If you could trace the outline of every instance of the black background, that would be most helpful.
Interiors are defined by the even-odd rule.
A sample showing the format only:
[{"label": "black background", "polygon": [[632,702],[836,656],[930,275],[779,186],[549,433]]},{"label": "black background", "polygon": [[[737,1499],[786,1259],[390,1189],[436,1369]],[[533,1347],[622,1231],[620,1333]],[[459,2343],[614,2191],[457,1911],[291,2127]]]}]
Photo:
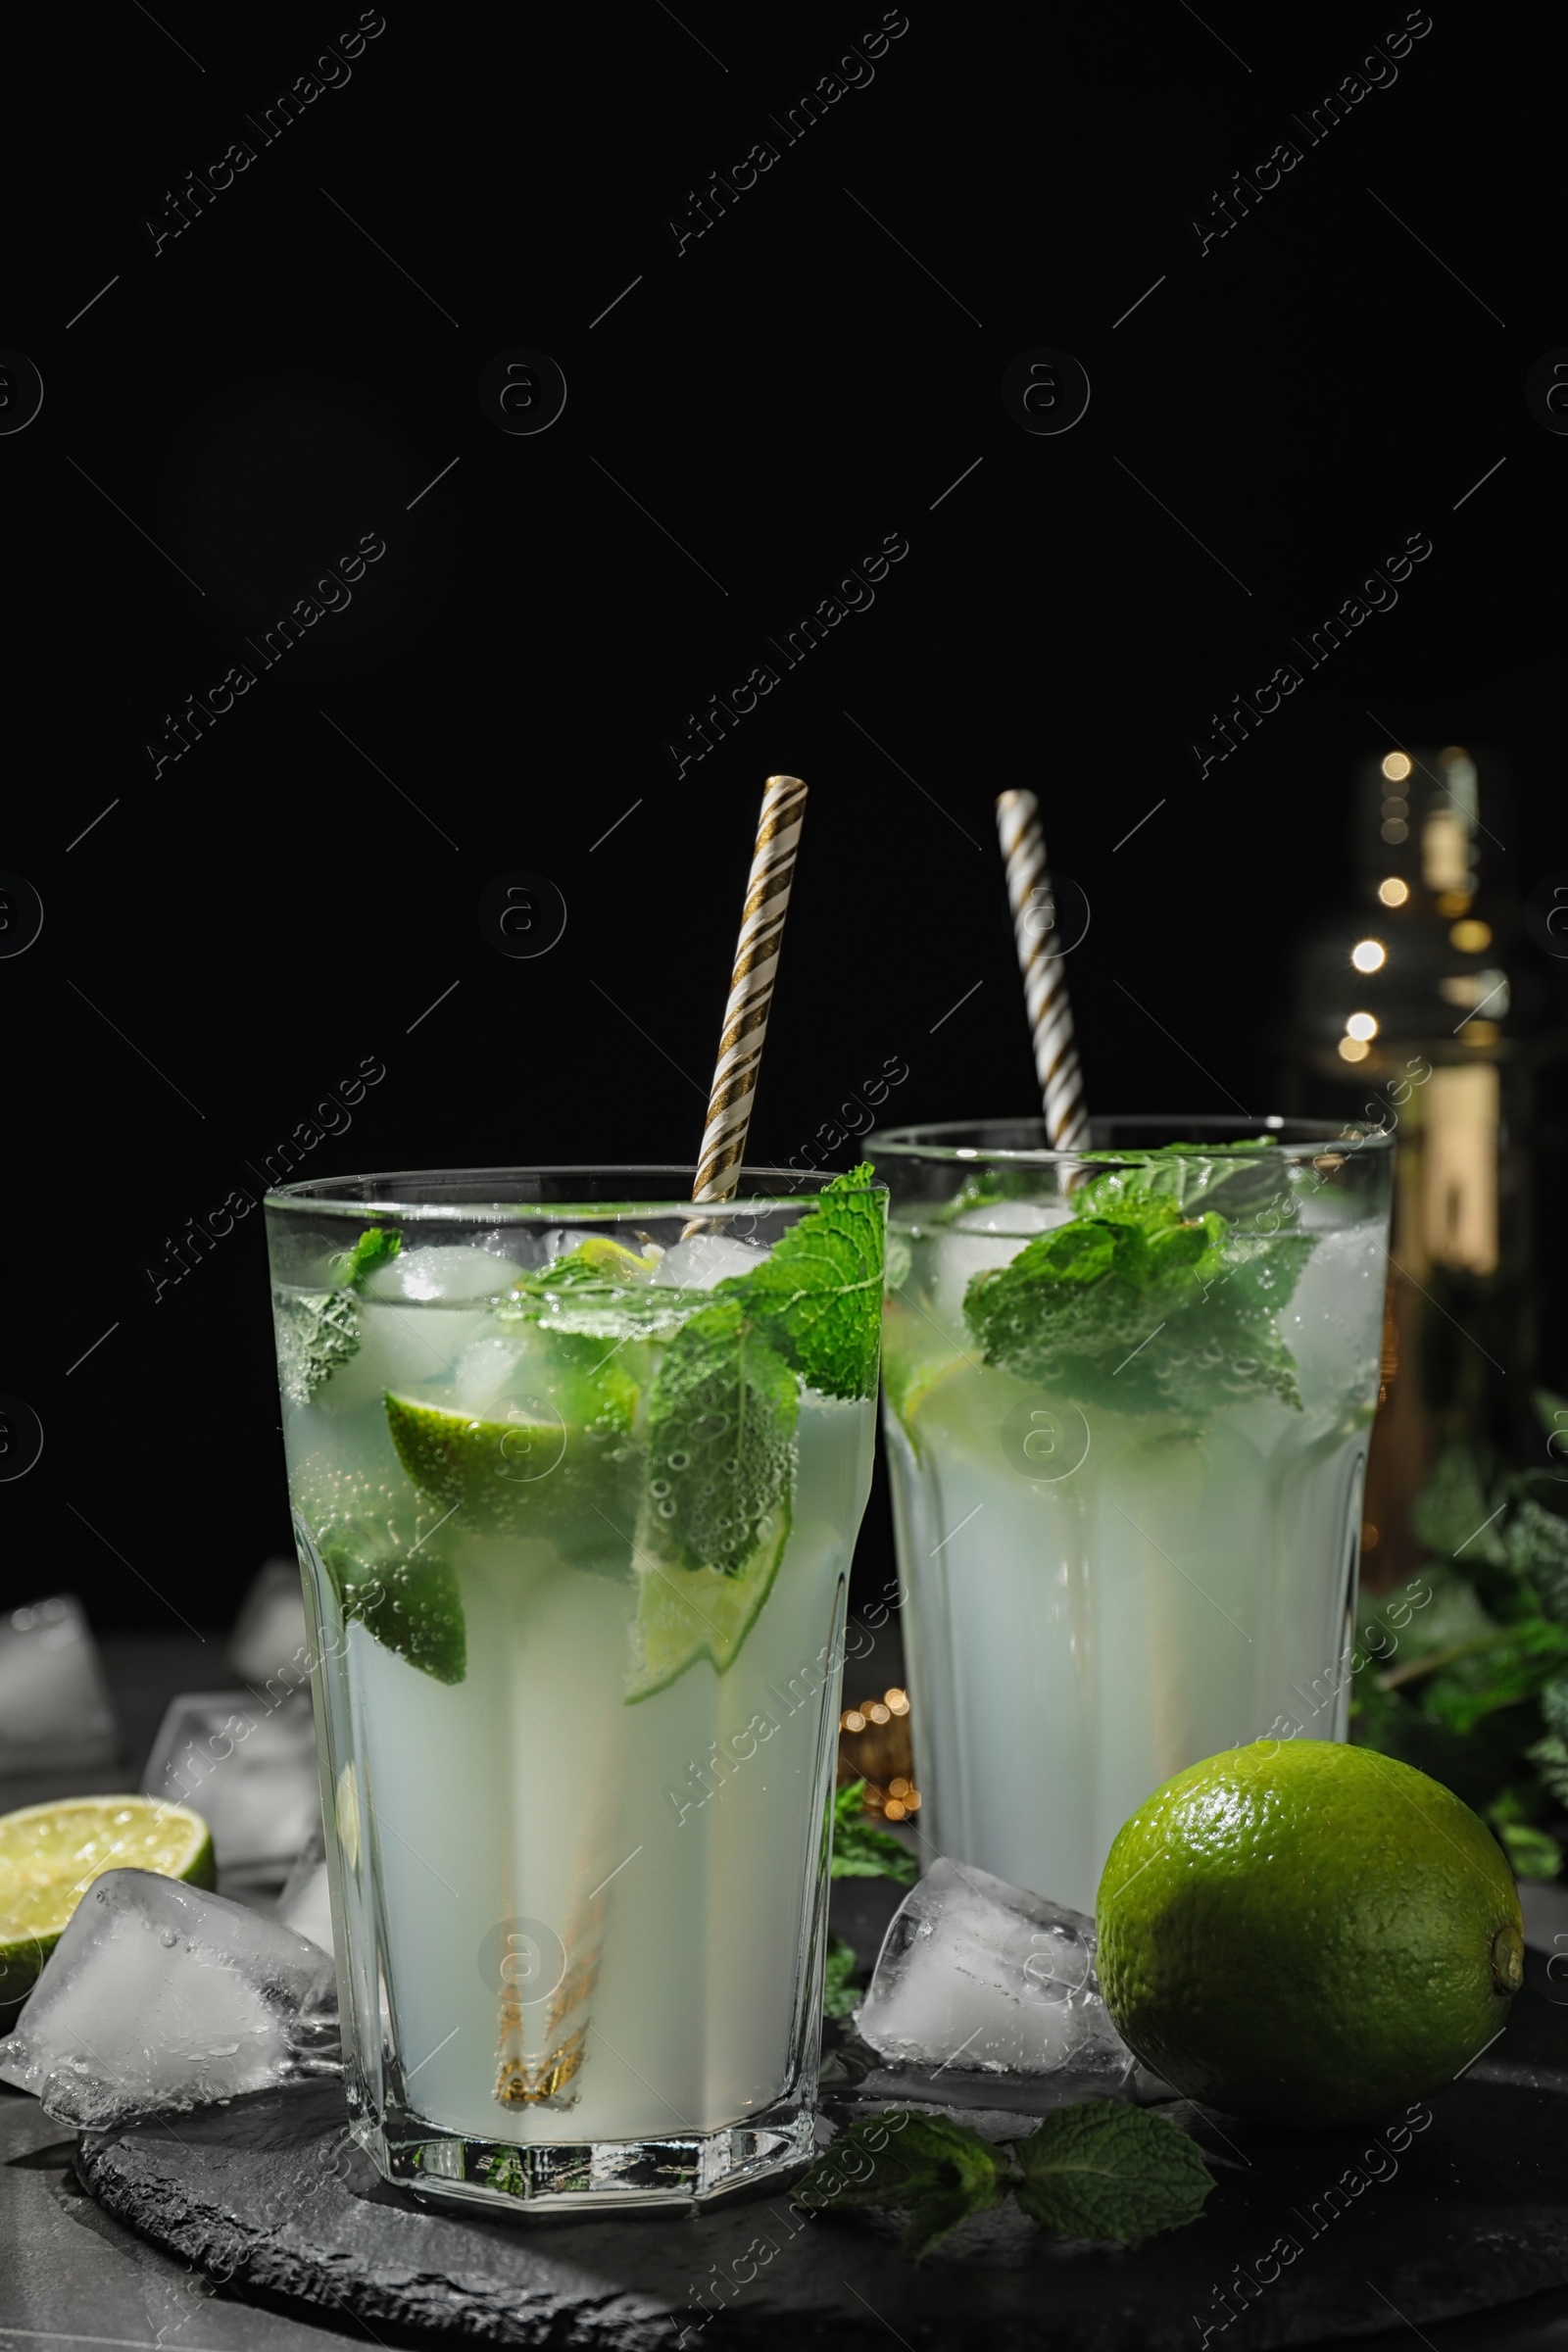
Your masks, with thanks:
[{"label": "black background", "polygon": [[[1405,18],[1397,5],[1258,23],[1252,10],[971,10],[915,0],[873,73],[790,147],[764,123],[883,20],[877,6],[438,11],[387,0],[384,31],[270,145],[243,124],[358,18],[355,8],[202,12],[166,0],[14,34],[3,341],[41,368],[44,409],[0,450],[7,522],[7,866],[42,893],[43,934],[1,971],[9,1138],[1,1386],[42,1416],[44,1455],[1,1495],[7,1601],[74,1588],[101,1625],[225,1623],[259,1559],[288,1540],[259,1213],[154,1298],[166,1240],[206,1214],[367,1058],[385,1070],[310,1170],[694,1156],[762,778],[786,768],[812,789],[751,1156],[782,1160],[889,1058],[908,1064],[892,1116],[1027,1112],[1033,1080],[990,808],[1005,783],[1040,792],[1053,861],[1088,893],[1093,924],[1070,968],[1089,1093],[1098,1109],[1276,1107],[1290,939],[1348,885],[1352,767],[1388,740],[1498,744],[1518,779],[1501,864],[1519,891],[1568,860],[1559,811],[1562,440],[1532,421],[1522,392],[1531,362],[1562,343],[1559,35],[1436,5],[1432,29],[1234,232],[1200,257],[1187,222],[1228,181]],[[1200,782],[1188,740],[1412,532],[1433,556],[1239,754]],[[665,745],[891,533],[909,549],[858,612],[681,778]],[[551,876],[569,908],[564,938],[538,961],[503,959],[478,930],[485,884],[516,867]],[[1026,436],[1002,410],[1003,369],[1041,344],[1077,355],[1093,399],[1070,434]],[[480,368],[514,345],[553,355],[569,398],[548,433],[504,435],[479,411]],[[244,648],[368,532],[387,553],[273,669]],[[664,220],[764,134],[782,150],[771,170],[678,256]],[[259,672],[247,696],[157,775],[141,746],[238,660]],[[142,221],[242,135],[257,160],[156,255]],[[876,1504],[861,1568],[879,1579],[889,1538]]]}]

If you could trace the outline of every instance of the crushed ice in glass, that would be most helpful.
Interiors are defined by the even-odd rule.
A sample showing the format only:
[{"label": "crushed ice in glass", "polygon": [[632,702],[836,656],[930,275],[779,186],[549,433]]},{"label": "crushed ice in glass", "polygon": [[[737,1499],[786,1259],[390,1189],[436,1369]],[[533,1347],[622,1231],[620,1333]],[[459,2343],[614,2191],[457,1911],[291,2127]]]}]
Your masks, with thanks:
[{"label": "crushed ice in glass", "polygon": [[172,1700],[157,1735],[144,1778],[147,1794],[193,1807],[210,1824],[220,1872],[257,1872],[281,1878],[320,1821],[315,1728],[310,1692],[289,1684],[276,1703],[249,1690],[181,1694]]},{"label": "crushed ice in glass", "polygon": [[1121,2082],[1135,2064],[1104,2009],[1095,1973],[1096,1936],[1093,1920],[972,1867],[944,1858],[907,1894],[889,1926],[868,1991],[854,2020],[860,2036],[888,2061],[942,2070],[1089,2075]]},{"label": "crushed ice in glass", "polygon": [[81,2128],[106,2129],[137,2115],[175,2112],[336,2068],[338,2052],[332,1962],[318,1946],[286,1928],[233,1902],[153,1873],[127,1869],[109,1872],[92,1883],[76,1907],[11,2034],[0,2042],[0,2080],[35,2094],[51,2117]]},{"label": "crushed ice in glass", "polygon": [[23,1772],[92,1767],[113,1762],[118,1748],[117,1727],[97,1649],[79,1603],[71,1595],[55,1595],[0,1614],[0,1771]]}]

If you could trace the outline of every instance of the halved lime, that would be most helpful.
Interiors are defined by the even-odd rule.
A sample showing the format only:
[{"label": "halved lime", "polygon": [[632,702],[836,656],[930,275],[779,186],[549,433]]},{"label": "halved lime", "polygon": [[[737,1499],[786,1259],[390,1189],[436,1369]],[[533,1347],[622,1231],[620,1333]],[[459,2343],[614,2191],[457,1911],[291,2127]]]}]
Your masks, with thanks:
[{"label": "halved lime", "polygon": [[788,1540],[791,1515],[787,1498],[780,1498],[763,1522],[762,1539],[737,1573],[730,1576],[707,1567],[693,1570],[662,1560],[655,1552],[640,1547],[636,1559],[639,1589],[634,1663],[626,1692],[628,1704],[662,1690],[700,1658],[707,1657],[720,1675],[728,1669],[767,1597]]},{"label": "halved lime", "polygon": [[87,1886],[102,1873],[119,1868],[146,1869],[208,1889],[216,1885],[215,1853],[206,1821],[188,1808],[148,1797],[125,1794],[70,1798],[30,1806],[0,1817],[0,2005],[25,1998]]}]

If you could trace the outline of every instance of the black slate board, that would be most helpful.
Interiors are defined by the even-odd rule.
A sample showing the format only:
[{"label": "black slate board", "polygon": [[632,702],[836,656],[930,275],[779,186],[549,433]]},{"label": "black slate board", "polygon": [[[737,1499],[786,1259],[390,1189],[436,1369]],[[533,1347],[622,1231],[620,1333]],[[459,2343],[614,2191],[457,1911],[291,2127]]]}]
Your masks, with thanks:
[{"label": "black slate board", "polygon": [[[1503,2040],[1427,2110],[1431,2120],[1401,2147],[1398,2134],[1276,2135],[1178,2104],[1167,2110],[1209,2153],[1219,2180],[1202,2219],[1188,2230],[1124,2250],[1046,2238],[1012,2210],[974,2220],[918,2271],[897,2252],[894,2225],[877,2219],[797,2215],[783,2190],[691,2216],[521,2219],[426,2206],[378,2182],[345,2137],[341,2093],[325,2082],[82,2140],[76,2170],[106,2210],[231,2285],[395,2329],[464,2330],[500,2344],[650,2352],[653,2347],[824,2346],[876,2320],[914,2352],[1177,2352],[1209,2342],[1240,2352],[1365,2334],[1491,2308],[1568,2281],[1568,2012],[1525,1990]],[[1283,2233],[1300,2249],[1265,2285],[1245,2280]],[[968,2107],[966,2119],[1001,2135],[1019,2122]]]}]

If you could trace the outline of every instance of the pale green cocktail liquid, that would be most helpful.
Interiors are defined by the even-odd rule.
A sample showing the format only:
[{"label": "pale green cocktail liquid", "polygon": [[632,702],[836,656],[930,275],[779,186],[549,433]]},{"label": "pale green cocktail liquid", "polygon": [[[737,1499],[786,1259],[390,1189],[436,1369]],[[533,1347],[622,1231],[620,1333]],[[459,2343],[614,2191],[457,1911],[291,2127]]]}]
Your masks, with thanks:
[{"label": "pale green cocktail liquid", "polygon": [[1257,1736],[1344,1739],[1364,1464],[1375,1398],[1387,1265],[1383,1217],[1353,1214],[1330,1190],[1300,1202],[1290,1229],[1311,1240],[1293,1292],[1272,1324],[1294,1359],[1300,1405],[1255,1391],[1200,1411],[1114,1409],[1115,1378],[1088,1404],[1070,1387],[1018,1378],[984,1358],[964,1316],[964,1291],[980,1270],[1010,1263],[1033,1234],[1067,1221],[1064,1205],[1000,1203],[940,1222],[894,1227],[889,1251],[901,1259],[884,1332],[888,1436],[924,1834],[935,1849],[1090,1913],[1106,1854],[1120,1824],[1161,1784],[1193,1762]]}]

